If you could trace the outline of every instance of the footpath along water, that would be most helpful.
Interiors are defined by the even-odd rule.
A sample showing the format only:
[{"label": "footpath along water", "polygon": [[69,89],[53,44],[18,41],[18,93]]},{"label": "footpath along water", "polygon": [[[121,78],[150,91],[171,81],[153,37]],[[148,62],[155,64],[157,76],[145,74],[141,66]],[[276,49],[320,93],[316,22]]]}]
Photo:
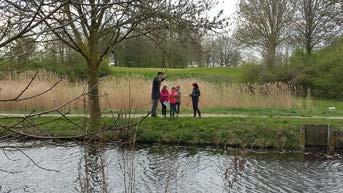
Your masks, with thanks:
[{"label": "footpath along water", "polygon": [[[213,117],[224,118],[226,117],[231,118],[229,117],[235,118],[233,117],[240,118],[271,118],[271,117],[275,118],[296,119],[309,119],[307,118],[316,119],[339,120],[343,120],[343,116],[284,116],[256,115],[236,114],[202,114],[202,117],[209,117],[207,118]],[[28,114],[5,113],[0,113],[0,117],[24,117],[28,115]],[[147,116],[147,114],[123,114],[122,117],[125,118],[136,118],[143,117]],[[59,117],[62,115],[58,114],[44,114],[38,116],[45,117]],[[67,117],[81,117],[88,116],[90,115],[80,114],[68,114]],[[193,114],[183,114],[179,116],[182,117],[193,117]],[[114,116],[111,114],[102,114],[102,117],[108,117],[110,118]],[[32,117],[35,114],[31,114]]]},{"label": "footpath along water", "polygon": [[67,143],[57,146],[39,142],[9,144],[2,142],[0,147],[18,146],[40,166],[48,169],[57,170],[58,172],[48,171],[38,167],[21,152],[15,151],[6,151],[6,155],[0,152],[0,192],[81,192],[87,189],[91,192],[101,192],[105,189],[109,192],[138,192],[143,193],[158,192],[185,192],[189,193],[202,192],[210,193],[227,192],[301,192],[322,193],[343,192],[343,158],[338,154],[332,157],[294,152],[281,153],[269,152],[253,152],[234,150],[228,150],[208,148],[198,148],[167,146],[140,146],[134,149],[121,147],[115,145],[100,149],[98,148],[92,149],[85,147],[77,146]]}]

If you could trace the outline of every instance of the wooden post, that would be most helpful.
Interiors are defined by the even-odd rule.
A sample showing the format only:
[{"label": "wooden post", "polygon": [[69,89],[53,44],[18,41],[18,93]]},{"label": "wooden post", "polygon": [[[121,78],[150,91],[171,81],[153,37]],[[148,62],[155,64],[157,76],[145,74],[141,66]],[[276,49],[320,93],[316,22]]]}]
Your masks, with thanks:
[{"label": "wooden post", "polygon": [[300,145],[299,143],[300,147],[300,150],[303,151],[305,150],[305,133],[306,127],[305,125],[301,125],[300,128]]},{"label": "wooden post", "polygon": [[327,147],[330,152],[333,152],[335,148],[335,141],[334,128],[330,127],[330,124],[328,127],[328,136],[327,143]]}]

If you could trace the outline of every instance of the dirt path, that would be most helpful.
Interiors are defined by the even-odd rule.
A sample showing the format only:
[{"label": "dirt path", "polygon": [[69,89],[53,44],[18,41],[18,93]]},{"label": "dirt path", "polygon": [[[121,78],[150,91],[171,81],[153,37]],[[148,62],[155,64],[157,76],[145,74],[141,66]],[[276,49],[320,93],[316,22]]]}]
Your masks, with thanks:
[{"label": "dirt path", "polygon": [[[338,120],[343,120],[343,116],[332,116],[328,117],[324,116],[306,116],[308,117],[300,116],[276,116],[256,115],[235,114],[203,114],[202,116],[206,118],[207,117],[226,117],[231,118],[229,117],[236,118],[276,118],[297,119],[319,119]],[[27,114],[4,113],[0,113],[0,117],[23,117],[27,115]],[[125,118],[132,118],[143,117],[147,115],[145,114],[135,114],[127,115],[123,114],[122,117]],[[42,115],[42,117],[56,117],[61,116],[58,114],[45,114],[47,115]],[[69,114],[68,117],[81,117],[86,116],[83,114]],[[183,114],[179,117],[191,117],[194,115],[190,114]],[[104,114],[101,116],[106,117],[112,117],[112,115],[110,114]]]}]

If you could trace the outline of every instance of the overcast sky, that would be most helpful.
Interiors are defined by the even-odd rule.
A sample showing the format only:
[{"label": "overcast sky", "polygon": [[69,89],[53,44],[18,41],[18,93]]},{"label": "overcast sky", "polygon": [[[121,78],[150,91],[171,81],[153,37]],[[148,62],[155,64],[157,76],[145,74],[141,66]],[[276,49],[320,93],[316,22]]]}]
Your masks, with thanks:
[{"label": "overcast sky", "polygon": [[[225,16],[230,18],[230,23],[233,24],[229,27],[228,31],[229,35],[231,35],[235,26],[236,19],[234,17],[238,7],[238,4],[239,0],[219,0],[219,4],[217,9],[219,10],[223,9],[224,13]],[[241,53],[244,59],[245,58],[250,58],[261,59],[261,55],[256,50],[252,49],[241,49]]]},{"label": "overcast sky", "polygon": [[236,10],[237,6],[238,0],[220,0],[221,9],[223,9],[226,16],[230,16],[234,14]]},{"label": "overcast sky", "polygon": [[213,11],[214,15],[220,10],[222,10],[224,11],[224,15],[225,17],[229,17],[230,19],[229,21],[231,24],[228,29],[229,30],[229,34],[233,30],[234,26],[235,18],[234,20],[235,12],[236,12],[239,0],[218,0],[219,4],[215,8]]}]

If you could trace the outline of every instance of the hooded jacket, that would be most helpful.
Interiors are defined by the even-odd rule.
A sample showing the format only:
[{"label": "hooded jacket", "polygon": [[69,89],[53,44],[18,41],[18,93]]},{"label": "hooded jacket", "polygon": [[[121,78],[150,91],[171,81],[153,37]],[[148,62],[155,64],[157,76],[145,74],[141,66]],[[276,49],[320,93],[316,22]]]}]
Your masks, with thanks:
[{"label": "hooded jacket", "polygon": [[193,88],[192,92],[193,93],[189,96],[192,97],[192,101],[197,101],[195,102],[199,101],[199,98],[201,94],[200,91],[200,90],[198,87],[197,89]]},{"label": "hooded jacket", "polygon": [[169,91],[166,89],[162,89],[160,93],[160,101],[162,102],[169,101]]},{"label": "hooded jacket", "polygon": [[175,90],[174,92],[172,91],[169,95],[169,100],[171,104],[176,104],[177,100],[177,93]]}]

